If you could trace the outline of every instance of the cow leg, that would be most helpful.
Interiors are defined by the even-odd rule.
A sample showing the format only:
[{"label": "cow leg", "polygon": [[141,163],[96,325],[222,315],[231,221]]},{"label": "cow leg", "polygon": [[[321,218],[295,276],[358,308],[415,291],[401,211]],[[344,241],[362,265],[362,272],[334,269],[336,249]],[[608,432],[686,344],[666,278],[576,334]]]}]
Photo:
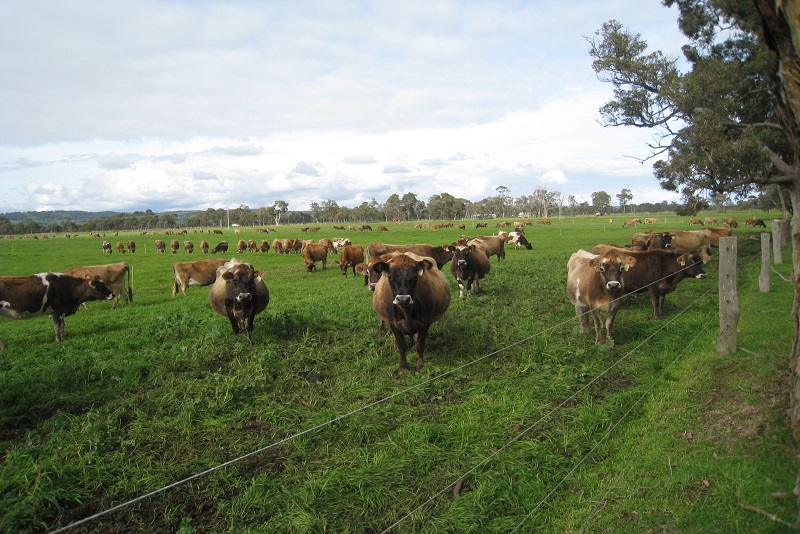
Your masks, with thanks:
[{"label": "cow leg", "polygon": [[654,311],[654,319],[659,320],[663,320],[663,311],[662,307],[663,301],[663,294],[654,286],[650,286],[649,292],[651,299]]},{"label": "cow leg", "polygon": [[415,343],[415,347],[418,357],[417,364],[416,368],[417,372],[421,371],[423,364],[423,356],[425,348],[425,344],[428,331],[429,328],[429,324],[427,324],[417,333]]},{"label": "cow leg", "polygon": [[392,325],[391,328],[395,339],[395,343],[400,355],[399,364],[399,371],[408,371],[409,369],[406,357],[407,345],[406,339],[404,334],[398,329]]},{"label": "cow leg", "polygon": [[463,280],[459,279],[457,279],[457,281],[459,289],[459,298],[464,298],[464,285]]},{"label": "cow leg", "polygon": [[588,325],[588,321],[586,315],[587,308],[579,306],[575,306],[576,316],[578,320],[581,332],[583,333],[587,332],[589,328]]},{"label": "cow leg", "polygon": [[605,324],[606,332],[608,341],[613,341],[612,331],[616,313],[616,310],[612,310],[608,312],[607,318]]},{"label": "cow leg", "polygon": [[228,317],[232,327],[233,333],[237,336],[241,331],[239,327],[238,321],[234,315],[230,310],[228,313]]},{"label": "cow leg", "polygon": [[65,341],[64,322],[64,315],[53,314],[53,319],[55,335],[55,341]]},{"label": "cow leg", "polygon": [[602,335],[603,323],[600,314],[599,310],[596,308],[592,310],[592,313],[596,335],[596,344],[602,344]]}]

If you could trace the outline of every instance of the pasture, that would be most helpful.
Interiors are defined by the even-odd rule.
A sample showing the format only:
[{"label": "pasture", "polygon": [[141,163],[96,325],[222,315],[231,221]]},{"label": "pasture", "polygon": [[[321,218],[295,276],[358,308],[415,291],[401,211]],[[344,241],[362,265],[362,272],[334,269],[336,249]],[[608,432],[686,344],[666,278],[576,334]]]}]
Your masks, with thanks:
[{"label": "pasture", "polygon": [[[379,323],[362,277],[342,276],[331,256],[326,269],[307,274],[301,254],[235,253],[236,239],[349,237],[355,245],[371,242],[449,244],[460,235],[496,234],[495,221],[481,231],[465,220],[466,230],[414,228],[414,223],[388,224],[389,232],[335,230],[327,223],[315,234],[302,234],[299,226],[280,226],[271,234],[223,229],[224,237],[189,233],[196,252],[155,254],[154,240],[171,236],[132,233],[105,237],[109,242],[136,240],[136,254],[102,254],[100,238],[7,239],[0,242],[0,273],[11,276],[126,260],[133,267],[133,304],[93,302],[66,320],[66,342],[56,344],[50,317],[18,321],[0,318],[0,337],[8,346],[0,355],[0,531],[50,531],[101,513],[73,530],[84,532],[382,532],[520,532],[781,531],[786,527],[752,508],[795,521],[797,501],[770,495],[793,490],[798,458],[785,418],[787,355],[791,340],[791,285],[774,276],[770,294],[757,293],[760,252],[756,229],[739,227],[740,346],[744,349],[724,359],[716,356],[717,256],[706,266],[707,280],[685,280],[666,299],[664,321],[655,321],[648,296],[627,296],[615,323],[615,345],[595,346],[593,333],[579,334],[574,309],[565,296],[566,262],[572,252],[604,242],[628,243],[633,231],[687,229],[687,219],[671,215],[635,229],[621,227],[623,217],[551,218],[552,225],[531,225],[525,230],[533,250],[507,248],[504,262],[493,258],[483,291],[461,301],[448,265],[443,269],[454,293],[449,310],[429,331],[423,370],[398,374],[398,354],[391,336],[378,337]],[[230,243],[228,254],[264,270],[271,297],[267,310],[256,318],[252,347],[208,307],[208,287],[190,287],[187,295],[172,296],[172,262],[205,259],[198,246],[204,237],[214,246],[222,237]],[[787,251],[778,272],[792,272]]]}]

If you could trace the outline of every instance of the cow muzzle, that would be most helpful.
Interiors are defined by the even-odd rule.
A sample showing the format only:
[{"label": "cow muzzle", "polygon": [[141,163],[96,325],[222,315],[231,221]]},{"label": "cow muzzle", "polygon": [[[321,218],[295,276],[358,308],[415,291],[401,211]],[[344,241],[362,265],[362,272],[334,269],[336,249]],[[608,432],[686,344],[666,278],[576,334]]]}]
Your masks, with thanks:
[{"label": "cow muzzle", "polygon": [[413,304],[413,298],[409,295],[397,295],[392,303],[399,306],[409,306]]},{"label": "cow muzzle", "polygon": [[458,260],[457,263],[460,266],[466,266],[467,264],[466,260]]},{"label": "cow muzzle", "polygon": [[242,304],[249,302],[252,298],[252,294],[248,292],[246,293],[239,293],[236,297],[236,299],[237,303]]},{"label": "cow muzzle", "polygon": [[621,287],[621,283],[618,281],[608,281],[606,284],[606,288],[609,289],[617,289]]},{"label": "cow muzzle", "polygon": [[696,274],[695,278],[700,279],[705,279],[707,277],[706,273],[702,273],[697,275]]}]

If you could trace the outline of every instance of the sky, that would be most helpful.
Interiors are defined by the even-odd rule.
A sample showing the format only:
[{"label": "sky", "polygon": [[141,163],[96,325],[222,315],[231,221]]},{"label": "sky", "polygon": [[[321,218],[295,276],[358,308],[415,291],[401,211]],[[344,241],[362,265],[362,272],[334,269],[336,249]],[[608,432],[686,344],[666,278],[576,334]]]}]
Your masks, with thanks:
[{"label": "sky", "polygon": [[515,198],[543,187],[591,202],[591,192],[606,191],[612,198],[624,188],[631,189],[634,203],[679,199],[660,188],[647,158],[653,131],[599,125],[599,108],[613,97],[613,87],[596,79],[586,41],[608,20],[615,19],[647,40],[650,49],[678,59],[683,39],[677,28],[677,10],[664,8],[659,0],[483,1],[227,0],[223,2],[196,0],[3,0],[0,9],[0,212],[58,210],[165,211],[270,206],[282,199],[293,212],[330,199],[347,208],[412,192],[423,202],[441,192],[476,202],[497,195],[501,185]]}]

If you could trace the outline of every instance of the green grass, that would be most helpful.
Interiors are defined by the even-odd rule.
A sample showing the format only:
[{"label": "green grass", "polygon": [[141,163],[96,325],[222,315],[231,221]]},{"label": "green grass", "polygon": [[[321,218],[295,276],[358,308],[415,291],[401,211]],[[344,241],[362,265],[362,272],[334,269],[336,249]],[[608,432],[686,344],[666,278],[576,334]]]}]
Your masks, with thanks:
[{"label": "green grass", "polygon": [[[108,241],[137,240],[136,255],[102,255],[100,240],[88,237],[0,241],[0,274],[13,275],[124,260],[134,267],[134,303],[111,311],[109,303],[97,302],[66,320],[66,342],[54,343],[51,319],[0,320],[0,338],[8,344],[0,358],[0,531],[44,531],[64,526],[260,449],[264,451],[79,526],[79,531],[286,532],[379,532],[398,521],[396,532],[507,532],[522,523],[521,531],[566,532],[754,532],[783,531],[786,527],[752,508],[795,522],[798,506],[791,495],[797,472],[797,450],[786,422],[788,353],[791,341],[791,286],[773,276],[773,291],[758,293],[759,242],[746,239],[756,231],[740,227],[740,351],[728,357],[716,356],[716,260],[707,265],[708,280],[686,280],[665,300],[666,321],[655,322],[648,297],[630,297],[618,315],[614,347],[594,346],[594,334],[580,334],[565,292],[565,263],[572,252],[602,242],[626,243],[633,231],[605,218],[552,219],[552,226],[533,225],[527,232],[534,250],[508,250],[505,262],[493,261],[482,293],[460,301],[447,265],[445,270],[455,297],[443,319],[431,327],[422,372],[397,373],[398,355],[390,337],[377,337],[379,322],[362,279],[341,276],[337,265],[308,274],[299,255],[232,254],[266,270],[272,302],[257,318],[252,347],[207,306],[208,288],[190,288],[188,296],[172,297],[172,262],[201,259],[202,254],[155,255],[152,235],[107,236]],[[449,244],[465,231],[417,229],[405,223],[389,225],[389,233],[334,231],[326,224],[314,238],[346,236],[362,245],[372,242]],[[659,217],[655,230],[685,229],[687,218]],[[306,237],[295,225],[266,237]],[[244,228],[240,237],[260,239],[266,235]],[[775,266],[787,277],[790,264]]]}]

